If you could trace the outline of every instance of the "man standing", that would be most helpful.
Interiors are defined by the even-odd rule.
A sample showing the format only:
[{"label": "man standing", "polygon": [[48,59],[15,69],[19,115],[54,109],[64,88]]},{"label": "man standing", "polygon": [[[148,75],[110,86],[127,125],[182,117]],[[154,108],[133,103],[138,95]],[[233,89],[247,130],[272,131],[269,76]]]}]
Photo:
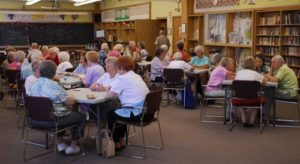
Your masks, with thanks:
[{"label": "man standing", "polygon": [[156,45],[156,48],[158,48],[162,45],[167,45],[169,49],[170,45],[170,41],[169,40],[165,35],[165,34],[164,30],[160,30],[159,32],[159,36],[157,37],[154,44]]}]

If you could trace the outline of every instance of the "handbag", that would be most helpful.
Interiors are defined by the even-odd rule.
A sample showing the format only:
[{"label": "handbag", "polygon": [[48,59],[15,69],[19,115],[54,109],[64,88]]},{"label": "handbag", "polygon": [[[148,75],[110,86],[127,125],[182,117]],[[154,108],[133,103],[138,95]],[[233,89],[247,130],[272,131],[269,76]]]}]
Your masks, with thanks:
[{"label": "handbag", "polygon": [[112,138],[112,135],[110,130],[106,129],[102,129],[101,132],[102,137],[101,152],[102,156],[107,157],[111,157],[115,156],[115,144]]}]

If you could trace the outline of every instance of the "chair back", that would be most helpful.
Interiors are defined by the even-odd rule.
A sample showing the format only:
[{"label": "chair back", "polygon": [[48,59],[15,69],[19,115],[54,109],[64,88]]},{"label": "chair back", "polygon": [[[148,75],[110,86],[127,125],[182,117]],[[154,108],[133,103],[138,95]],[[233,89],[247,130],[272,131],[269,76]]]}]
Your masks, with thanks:
[{"label": "chair back", "polygon": [[76,69],[74,67],[72,68],[68,68],[67,67],[66,72],[72,72]]},{"label": "chair back", "polygon": [[6,78],[8,83],[11,84],[9,83],[13,83],[15,84],[17,79],[20,79],[21,73],[21,71],[19,70],[6,69],[5,71],[4,69],[4,74]]},{"label": "chair back", "polygon": [[181,69],[174,69],[166,68],[168,69],[164,69],[164,79],[166,83],[178,84],[183,83],[184,83],[184,71]]},{"label": "chair back", "polygon": [[249,99],[258,97],[258,92],[261,88],[261,83],[258,81],[254,81],[238,80],[234,80],[232,84],[232,86],[233,96],[238,98]]},{"label": "chair back", "polygon": [[151,91],[147,94],[145,99],[143,115],[153,115],[157,112],[159,111],[160,107],[161,99],[163,91],[163,89],[162,88],[158,89],[158,88]]},{"label": "chair back", "polygon": [[25,80],[23,79],[17,79],[17,88],[19,92],[22,92],[23,88],[25,84]]},{"label": "chair back", "polygon": [[25,110],[26,108],[28,118],[38,121],[54,121],[53,114],[53,106],[52,102],[49,98],[45,97],[27,96],[24,97],[25,103]]}]

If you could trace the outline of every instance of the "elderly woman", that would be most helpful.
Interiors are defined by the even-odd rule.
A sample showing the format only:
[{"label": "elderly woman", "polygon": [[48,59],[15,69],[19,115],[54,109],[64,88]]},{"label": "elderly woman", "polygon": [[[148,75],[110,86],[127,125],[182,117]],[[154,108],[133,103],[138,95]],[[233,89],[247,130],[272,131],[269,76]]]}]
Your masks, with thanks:
[{"label": "elderly woman", "polygon": [[15,59],[16,55],[16,52],[10,51],[7,56],[6,59],[7,57],[8,67],[7,69],[17,69],[18,65],[17,67],[17,63]]},{"label": "elderly woman", "polygon": [[234,63],[233,59],[225,57],[223,57],[219,63],[219,64],[212,72],[208,81],[206,88],[206,94],[210,96],[216,97],[217,96],[225,96],[225,91],[226,90],[222,89],[222,82],[227,79],[229,79],[233,80],[235,76],[234,72],[233,74],[234,68]]},{"label": "elderly woman", "polygon": [[104,67],[105,65],[105,60],[109,52],[109,47],[107,43],[102,43],[101,46],[101,50],[99,52],[99,64]]},{"label": "elderly woman", "polygon": [[57,67],[56,75],[57,74],[63,74],[67,69],[72,68],[73,68],[73,66],[69,61],[70,57],[69,53],[65,51],[61,51],[58,55],[60,63]]},{"label": "elderly woman", "polygon": [[14,61],[13,62],[9,64],[10,69],[21,70],[22,62],[23,64],[26,55],[24,51],[17,51],[15,55]]},{"label": "elderly woman", "polygon": [[31,63],[33,74],[26,78],[25,83],[25,89],[27,94],[31,86],[35,84],[35,83],[38,79],[40,77],[39,66],[41,62],[42,61],[35,61]]},{"label": "elderly woman", "polygon": [[190,64],[196,68],[202,68],[207,69],[209,65],[209,58],[204,55],[203,50],[204,52],[204,48],[203,46],[199,46],[199,45],[195,47],[195,52],[197,56],[192,57],[191,62],[190,60]]},{"label": "elderly woman", "polygon": [[43,46],[42,49],[43,57],[44,57],[48,56],[49,50],[48,46]]},{"label": "elderly woman", "polygon": [[80,61],[79,61],[80,63],[76,68],[71,74],[71,75],[76,76],[77,76],[81,74],[86,74],[88,65],[87,62],[86,55],[86,51],[82,50],[84,51],[81,51],[80,56]]},{"label": "elderly woman", "polygon": [[103,67],[98,64],[98,53],[95,51],[91,51],[87,52],[86,56],[88,67],[87,72],[85,77],[81,77],[81,79],[86,87],[90,87],[90,85],[97,81],[104,73],[104,71]]},{"label": "elderly woman", "polygon": [[58,47],[53,47],[49,49],[49,51],[48,56],[44,57],[46,61],[47,60],[51,60],[57,65],[59,65],[60,62],[59,61],[58,55],[60,51]]},{"label": "elderly woman", "polygon": [[168,63],[168,61],[166,59],[167,52],[162,48],[157,48],[155,52],[155,56],[152,61],[151,64],[151,75],[150,77],[151,81],[159,82],[163,82],[163,70],[167,67]]},{"label": "elderly woman", "polygon": [[113,50],[117,51],[121,54],[125,53],[124,52],[124,49],[122,44],[116,44],[113,48]]},{"label": "elderly woman", "polygon": [[266,65],[266,61],[264,56],[260,54],[261,55],[257,55],[255,58],[256,62],[256,71],[261,74],[267,74],[270,70],[270,68]]},{"label": "elderly woman", "polygon": [[[65,108],[71,107],[75,102],[74,96],[68,94],[58,83],[52,80],[55,75],[56,71],[56,64],[52,61],[43,61],[39,67],[40,77],[33,86],[29,88],[28,95],[31,96],[35,96],[46,97],[50,99],[53,103],[55,110]],[[69,111],[71,112],[58,120],[58,127],[61,128],[67,127],[75,124],[79,125],[79,129],[82,135],[83,135],[85,123],[85,118],[83,114],[77,112]],[[77,141],[79,138],[78,134],[74,128],[72,135],[72,143],[68,147],[61,136],[63,134],[58,134],[58,143],[57,148],[59,152],[64,151],[68,155],[72,154],[76,154],[80,152],[80,148],[77,144]],[[54,122],[48,122],[35,120],[31,120],[31,123],[35,126],[43,128],[54,128],[55,126]]]},{"label": "elderly woman", "polygon": [[186,62],[182,60],[182,56],[181,52],[176,52],[173,56],[173,58],[174,60],[170,62],[170,63],[167,68],[180,69],[182,69],[186,71],[193,71],[194,69],[193,67]]},{"label": "elderly woman", "polygon": [[[29,64],[23,67],[21,67],[21,79],[25,79],[24,80],[28,77],[33,74],[33,72],[31,64]],[[31,63],[35,62],[33,61],[38,61],[43,60],[42,53],[40,50],[34,49],[35,50],[31,50],[30,55],[31,53],[30,58]]]},{"label": "elderly woman", "polygon": [[149,55],[147,49],[146,51],[146,47],[145,42],[141,41],[139,42],[138,43],[138,49],[140,50],[141,58],[141,59],[145,61],[147,59],[148,55]]},{"label": "elderly woman", "polygon": [[[255,71],[256,67],[256,63],[255,59],[251,56],[249,56],[245,58],[242,64],[242,70],[238,71],[236,75],[235,80],[243,80],[258,81],[262,83],[264,80],[265,82],[263,75],[262,75]],[[256,119],[257,113],[257,109],[251,109],[250,121],[247,120],[247,113],[246,109],[241,109],[242,118],[242,122],[245,128],[246,127],[250,127],[248,128],[254,127],[254,124]]]},{"label": "elderly woman", "polygon": [[[142,110],[140,109],[143,107],[145,98],[149,91],[149,90],[145,83],[142,79],[138,74],[134,73],[134,61],[129,57],[125,56],[119,58],[117,62],[119,75],[116,80],[114,80],[111,84],[110,90],[107,93],[107,97],[110,98],[118,96],[120,100],[123,107],[125,108],[121,108],[114,111],[110,111],[107,116],[109,129],[112,130],[114,122],[118,119],[125,120],[139,121]],[[118,125],[113,134],[113,138],[116,144],[117,149],[122,147],[125,142],[121,143],[126,131],[126,125]],[[154,118],[152,116],[145,116],[144,118],[145,120]],[[134,109],[124,107],[128,106],[136,108]]]}]

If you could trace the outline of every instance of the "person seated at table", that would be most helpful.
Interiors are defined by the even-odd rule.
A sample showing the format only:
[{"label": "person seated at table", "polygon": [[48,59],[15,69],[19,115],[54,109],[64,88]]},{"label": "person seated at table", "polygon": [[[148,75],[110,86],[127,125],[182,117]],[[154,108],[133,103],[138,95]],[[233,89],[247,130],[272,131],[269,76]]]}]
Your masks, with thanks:
[{"label": "person seated at table", "polygon": [[105,65],[105,59],[106,59],[108,55],[110,50],[108,44],[106,43],[102,43],[101,46],[101,50],[99,52],[99,64],[104,67]]},{"label": "person seated at table", "polygon": [[155,52],[155,56],[152,61],[151,64],[151,73],[150,77],[151,81],[158,82],[163,82],[163,73],[164,69],[168,66],[168,61],[166,61],[166,57],[167,53],[163,48],[157,48]]},{"label": "person seated at table", "polygon": [[58,47],[53,47],[49,49],[48,57],[47,55],[45,58],[45,60],[51,60],[57,65],[59,65],[60,62],[59,61],[58,55],[60,51]]},{"label": "person seated at table", "polygon": [[135,41],[129,41],[128,47],[124,54],[126,56],[128,56],[132,58],[135,63],[140,62],[141,60],[141,56],[140,51],[137,47]]},{"label": "person seated at table", "polygon": [[34,50],[31,50],[30,55],[30,62],[31,64],[29,64],[23,67],[21,67],[21,79],[27,80],[26,79],[26,78],[33,74],[32,65],[30,65],[35,61],[39,61],[44,60],[42,56],[43,56],[41,51],[36,49],[32,49]]},{"label": "person seated at table", "polygon": [[141,41],[139,42],[138,43],[138,48],[140,51],[142,61],[146,61],[146,60],[148,56],[149,55],[147,49],[146,51],[146,47],[145,42]]},{"label": "person seated at table", "polygon": [[122,56],[124,52],[124,50],[123,45],[121,44],[116,44],[113,48],[113,50],[118,51]]},{"label": "person seated at table", "polygon": [[114,57],[118,58],[122,56],[120,52],[116,50],[113,50],[109,52],[108,57]]},{"label": "person seated at table", "polygon": [[198,46],[200,45],[196,46],[194,52],[195,50],[196,56],[192,57],[191,62],[190,60],[190,64],[195,68],[206,69],[209,67],[209,61],[208,57],[205,56],[203,52],[204,51],[204,47],[202,46]]},{"label": "person seated at table", "polygon": [[[105,61],[106,70],[107,72],[102,76],[94,83],[90,86],[90,89],[94,91],[107,92],[110,90],[111,86],[111,85],[118,77],[118,69],[117,62],[118,58],[114,57],[107,57]],[[101,116],[100,114],[102,125],[106,125],[107,121],[107,120],[106,116],[108,111],[114,110],[120,107],[121,104],[120,103],[117,99],[114,99],[98,104],[99,109],[101,109]],[[95,111],[93,112],[97,113],[97,107],[94,105],[90,107]],[[91,116],[91,114],[88,115]]]},{"label": "person seated at table", "polygon": [[90,87],[90,85],[97,81],[104,73],[104,71],[103,67],[98,64],[98,53],[95,51],[90,51],[86,53],[86,57],[88,66],[86,76],[84,77],[80,77],[80,78],[83,82],[83,83],[86,87]]},{"label": "person seated at table", "polygon": [[[256,63],[255,59],[251,56],[247,56],[243,61],[242,66],[242,70],[238,71],[235,77],[235,80],[245,80],[254,81],[258,81],[261,83],[265,82],[264,76],[255,71],[256,67]],[[250,119],[248,122],[247,117],[247,109],[241,109],[242,121],[244,127],[250,127],[248,128],[254,127],[254,126],[256,119],[258,109],[250,109]]]},{"label": "person seated at table", "polygon": [[166,55],[165,60],[166,58],[165,63],[167,66],[169,63],[170,60],[171,62],[171,56],[168,51],[169,49],[167,45],[164,44],[159,47],[160,48],[161,48],[165,51]]},{"label": "person seated at table", "polygon": [[[52,61],[47,60],[42,62],[39,66],[40,77],[30,88],[27,95],[32,96],[47,97],[53,102],[54,110],[59,109],[63,109],[67,110],[70,107],[75,104],[75,100],[73,96],[69,94],[56,82],[52,80],[55,75],[56,71],[56,64]],[[63,117],[58,120],[58,128],[64,128],[76,124],[79,126],[79,129],[82,136],[84,131],[85,123],[85,116],[78,112],[71,111]],[[75,128],[72,132],[72,141],[70,145],[71,146],[67,146],[62,137],[63,133],[58,133],[58,140],[57,149],[59,152],[64,151],[67,155],[76,154],[80,153],[80,148],[77,144],[77,140],[79,139],[78,133]],[[50,121],[51,122],[45,121],[31,120],[31,123],[35,126],[42,128],[54,128],[55,126],[54,122]]]},{"label": "person seated at table", "polygon": [[48,56],[49,52],[49,50],[48,46],[43,46],[42,49],[43,56],[44,58]]},{"label": "person seated at table", "polygon": [[[180,53],[181,53],[182,57],[181,57],[183,61],[188,62],[190,61],[190,55],[186,52],[184,50],[184,42],[182,40],[178,40],[180,41],[177,41],[176,46],[176,51]],[[173,56],[171,56],[170,60],[177,60],[173,58],[175,57]]]},{"label": "person seated at table", "polygon": [[80,63],[76,68],[71,74],[72,76],[76,76],[76,77],[80,75],[85,75],[87,71],[88,66],[87,62],[86,55],[87,52],[83,50],[84,51],[81,51],[80,55],[80,59],[79,61]]},{"label": "person seated at table", "polygon": [[25,90],[27,94],[31,86],[35,84],[35,83],[38,79],[40,77],[39,66],[42,61],[35,61],[31,63],[33,74],[26,78],[24,86],[25,86]]},{"label": "person seated at table", "polygon": [[58,55],[60,63],[57,67],[56,74],[63,74],[67,69],[72,68],[73,68],[73,65],[69,62],[70,58],[70,54],[69,53],[65,51],[60,51]]},{"label": "person seated at table", "polygon": [[211,71],[217,67],[222,58],[222,55],[220,53],[216,52],[217,53],[212,54],[210,59],[210,63],[209,67]]},{"label": "person seated at table", "polygon": [[267,74],[269,72],[270,68],[266,65],[265,61],[265,57],[262,55],[258,55],[255,57],[256,63],[256,71],[261,74]]},{"label": "person seated at table", "polygon": [[222,87],[222,82],[227,79],[232,80],[234,79],[235,75],[234,71],[233,73],[234,67],[234,62],[232,58],[224,57],[223,57],[216,68],[213,70],[209,78],[207,85],[205,89],[205,93],[206,95],[215,97],[220,96],[225,96],[225,91]]},{"label": "person seated at table", "polygon": [[179,69],[183,69],[185,71],[193,71],[194,69],[193,67],[186,62],[182,60],[182,53],[180,52],[176,52],[173,56],[173,61],[171,61],[169,65],[168,64],[167,68]]},{"label": "person seated at table", "polygon": [[[115,110],[116,111],[110,111],[107,115],[108,123],[108,127],[111,131],[113,129],[113,125],[117,119],[126,120],[139,121],[141,116],[145,98],[149,91],[148,87],[140,76],[133,71],[135,66],[133,61],[130,57],[124,56],[118,59],[117,63],[119,76],[111,84],[110,90],[107,93],[107,98],[113,98],[117,96],[120,100],[123,107]],[[121,125],[123,126],[117,124],[113,136],[116,148],[117,149],[121,148],[126,143],[121,139],[125,137],[124,136],[127,129],[126,125]],[[152,116],[147,116],[143,117],[145,121],[153,118],[153,114]],[[132,107],[135,109],[129,108],[125,107]]]},{"label": "person seated at table", "polygon": [[271,69],[268,74],[265,75],[266,79],[269,81],[278,83],[278,87],[275,90],[275,92],[272,92],[272,89],[267,89],[265,93],[267,100],[267,101],[264,107],[265,115],[265,120],[268,121],[269,117],[269,113],[271,109],[273,100],[275,98],[292,99],[296,99],[298,95],[298,91],[297,90],[298,86],[298,82],[297,77],[294,71],[290,68],[288,66],[285,62],[282,56],[278,55],[275,55],[271,60]]},{"label": "person seated at table", "polygon": [[17,66],[17,62],[15,60],[16,52],[10,51],[6,57],[8,63],[8,67],[5,69],[12,69],[16,70]]},{"label": "person seated at table", "polygon": [[21,70],[22,62],[23,64],[26,55],[24,51],[18,51],[15,53],[14,60],[13,62],[9,64],[10,69],[19,70]]}]

